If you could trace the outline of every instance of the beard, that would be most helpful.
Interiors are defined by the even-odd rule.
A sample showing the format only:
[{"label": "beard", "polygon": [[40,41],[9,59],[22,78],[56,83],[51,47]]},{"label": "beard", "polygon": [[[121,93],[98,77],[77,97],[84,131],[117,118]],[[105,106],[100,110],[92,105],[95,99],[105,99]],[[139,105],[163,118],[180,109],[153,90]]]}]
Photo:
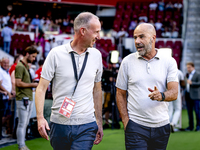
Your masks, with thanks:
[{"label": "beard", "polygon": [[27,59],[27,63],[32,63],[32,60],[31,62],[30,55]]},{"label": "beard", "polygon": [[144,47],[144,49],[137,52],[139,52],[139,55],[144,56],[145,56],[149,53],[151,52],[152,48],[153,39],[151,38],[149,43],[146,45],[142,44],[138,44],[137,47]]}]

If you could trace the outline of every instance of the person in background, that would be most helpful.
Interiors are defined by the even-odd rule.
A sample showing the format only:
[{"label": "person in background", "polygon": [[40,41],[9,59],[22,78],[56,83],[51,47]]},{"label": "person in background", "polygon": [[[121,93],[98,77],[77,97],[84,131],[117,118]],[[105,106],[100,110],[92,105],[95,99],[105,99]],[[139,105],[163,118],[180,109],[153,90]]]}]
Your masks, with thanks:
[{"label": "person in background", "polygon": [[57,46],[58,46],[57,41],[56,43],[55,37],[53,37],[51,43],[51,49]]},{"label": "person in background", "polygon": [[145,23],[138,25],[134,31],[134,39],[137,52],[130,54],[123,59],[118,73],[116,85],[117,89],[117,104],[122,120],[124,126],[125,134],[125,142],[127,150],[140,149],[165,150],[167,146],[170,133],[170,125],[168,111],[168,102],[172,101],[177,99],[178,91],[177,64],[174,58],[170,56],[163,55],[160,51],[155,48],[156,36],[156,32],[154,26],[148,23]]},{"label": "person in background", "polygon": [[1,36],[3,37],[3,45],[4,49],[3,50],[7,53],[11,52],[10,51],[10,47],[12,39],[11,36],[12,38],[13,32],[12,30],[8,25],[7,23],[4,28],[3,28],[1,32]]},{"label": "person in background", "polygon": [[39,60],[38,63],[39,67],[37,71],[36,69],[35,76],[35,77],[34,81],[39,83],[39,82],[41,75],[42,69],[44,62],[44,60]]},{"label": "person in background", "polygon": [[193,114],[193,110],[195,111],[196,119],[196,127],[195,131],[200,131],[200,74],[195,70],[195,66],[193,62],[188,62],[186,65],[187,69],[186,80],[186,90],[185,95],[186,105],[188,114],[189,126],[184,130],[187,131],[193,131],[194,129],[194,123]]},{"label": "person in background", "polygon": [[164,0],[160,0],[158,3],[158,10],[160,11],[164,11],[165,7],[165,5]]},{"label": "person in background", "polygon": [[158,4],[154,1],[152,1],[149,5],[149,10],[155,10],[155,12],[158,6]]},{"label": "person in background", "polygon": [[11,120],[10,120],[12,115],[11,110],[11,99],[13,94],[12,90],[12,86],[11,79],[10,75],[8,71],[9,71],[9,59],[4,57],[2,60],[0,70],[0,77],[1,87],[0,89],[4,89],[2,90],[8,94],[4,94],[2,98],[3,102],[2,104],[3,106],[3,111],[2,124],[4,128],[3,132],[3,136],[8,136],[8,134],[12,134]]},{"label": "person in background", "polygon": [[49,40],[45,42],[45,49],[44,47],[45,51],[44,55],[45,59],[46,59],[46,58],[49,53],[51,49],[51,45],[50,42],[51,44],[51,39],[47,39]]},{"label": "person in background", "polygon": [[24,56],[22,60],[16,65],[15,72],[16,95],[16,102],[18,118],[17,134],[16,132],[17,138],[17,142],[19,150],[29,150],[29,149],[25,144],[25,138],[27,125],[28,125],[32,110],[33,102],[33,97],[32,92],[33,94],[32,88],[33,88],[37,87],[38,83],[32,83],[32,79],[30,74],[29,69],[28,63],[32,63],[36,58],[38,53],[37,49],[33,46],[30,46],[26,48],[24,52]]},{"label": "person in background", "polygon": [[39,52],[37,56],[37,62],[38,64],[39,60],[43,59],[43,48],[40,41],[38,41],[37,44],[37,48],[36,48],[38,51]]},{"label": "person in background", "polygon": [[170,121],[171,131],[172,133],[176,131],[178,131],[174,128],[177,127],[181,128],[181,122],[182,124],[181,120],[182,106],[182,102],[181,87],[184,87],[185,85],[184,76],[181,70],[178,70],[178,78],[179,82],[178,91],[178,95],[177,100],[170,102],[169,103],[169,115]]}]

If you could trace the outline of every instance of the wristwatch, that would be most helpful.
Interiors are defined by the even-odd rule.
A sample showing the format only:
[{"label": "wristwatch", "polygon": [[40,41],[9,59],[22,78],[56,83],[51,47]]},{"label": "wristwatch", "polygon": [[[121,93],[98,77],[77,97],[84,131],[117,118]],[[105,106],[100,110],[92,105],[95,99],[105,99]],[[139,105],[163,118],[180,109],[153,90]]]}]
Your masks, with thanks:
[{"label": "wristwatch", "polygon": [[164,101],[165,99],[165,94],[162,92],[160,92],[162,96],[162,100],[160,101]]}]

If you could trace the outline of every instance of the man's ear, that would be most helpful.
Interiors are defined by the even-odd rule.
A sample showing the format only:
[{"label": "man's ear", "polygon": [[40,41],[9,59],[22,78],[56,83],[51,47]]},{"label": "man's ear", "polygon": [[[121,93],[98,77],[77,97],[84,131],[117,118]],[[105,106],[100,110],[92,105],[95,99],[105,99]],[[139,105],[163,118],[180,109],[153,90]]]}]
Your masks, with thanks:
[{"label": "man's ear", "polygon": [[80,32],[82,36],[85,34],[85,28],[80,28]]}]

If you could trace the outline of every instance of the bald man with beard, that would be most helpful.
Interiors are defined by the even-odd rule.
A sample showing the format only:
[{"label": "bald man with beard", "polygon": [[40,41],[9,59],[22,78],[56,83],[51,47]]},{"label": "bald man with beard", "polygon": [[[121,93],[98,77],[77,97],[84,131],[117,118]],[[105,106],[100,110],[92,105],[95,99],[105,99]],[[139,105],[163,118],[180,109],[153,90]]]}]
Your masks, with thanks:
[{"label": "bald man with beard", "polygon": [[164,55],[157,49],[155,47],[156,37],[156,33],[155,29],[152,25],[147,23],[139,24],[134,31],[134,40],[137,52],[130,54],[124,58],[121,64],[118,75],[116,84],[117,90],[117,104],[122,120],[124,126],[125,134],[125,142],[127,150],[164,150],[166,149],[170,133],[170,124],[168,113],[168,102],[172,101],[177,99],[178,90],[177,65],[175,59],[170,56]]}]

